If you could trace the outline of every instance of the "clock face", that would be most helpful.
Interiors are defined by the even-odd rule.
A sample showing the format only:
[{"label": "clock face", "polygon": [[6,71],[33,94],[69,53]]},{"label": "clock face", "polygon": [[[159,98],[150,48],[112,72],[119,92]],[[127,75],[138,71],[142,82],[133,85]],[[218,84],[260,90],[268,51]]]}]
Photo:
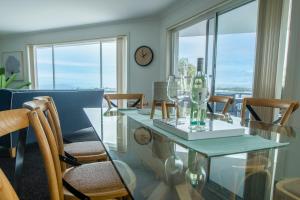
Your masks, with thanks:
[{"label": "clock face", "polygon": [[141,145],[146,145],[150,143],[152,139],[152,135],[150,130],[144,127],[140,127],[136,129],[135,128],[134,134],[134,138],[137,143]]},{"label": "clock face", "polygon": [[150,47],[144,46],[142,46],[138,48],[135,53],[135,60],[138,65],[142,66],[146,66],[150,64],[152,62],[153,58],[153,52]]}]

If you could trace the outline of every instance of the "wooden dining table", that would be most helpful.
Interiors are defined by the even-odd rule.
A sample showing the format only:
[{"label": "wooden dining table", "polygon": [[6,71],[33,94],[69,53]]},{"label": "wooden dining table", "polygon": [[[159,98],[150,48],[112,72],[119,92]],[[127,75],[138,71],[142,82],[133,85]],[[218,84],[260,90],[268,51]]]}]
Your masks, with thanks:
[{"label": "wooden dining table", "polygon": [[[234,141],[238,142],[237,138],[233,139],[221,139],[222,143],[213,142],[195,141],[189,142],[151,126],[149,115],[142,115],[136,110],[131,110],[99,108],[84,108],[85,113],[90,121],[98,137],[104,144],[108,155],[133,199],[173,200],[206,199],[212,200],[217,199],[276,199],[276,185],[279,181],[291,178],[300,177],[300,155],[299,151],[300,141],[300,128],[286,127],[255,121],[249,121],[245,130],[245,134],[267,143],[266,147],[260,146],[252,147],[253,143],[248,147],[244,147],[247,142],[232,146]],[[216,114],[210,116],[210,120],[221,120],[236,124],[240,124],[240,119],[236,117],[230,117]],[[203,148],[203,144],[208,145]]]}]

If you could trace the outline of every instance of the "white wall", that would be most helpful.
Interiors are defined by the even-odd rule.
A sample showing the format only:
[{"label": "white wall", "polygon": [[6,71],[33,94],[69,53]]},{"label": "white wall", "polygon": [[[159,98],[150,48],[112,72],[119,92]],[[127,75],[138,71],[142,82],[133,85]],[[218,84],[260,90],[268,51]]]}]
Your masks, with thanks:
[{"label": "white wall", "polygon": [[[47,44],[72,41],[85,40],[112,37],[120,35],[128,35],[128,50],[129,48],[128,57],[129,58],[128,65],[128,92],[141,92],[146,94],[148,100],[152,99],[152,81],[159,77],[160,69],[160,21],[156,18],[146,18],[148,19],[143,19],[127,21],[117,23],[89,26],[85,26],[77,28],[73,28],[50,31],[45,31],[41,32],[20,34],[7,36],[0,39],[0,55],[5,51],[15,51],[19,50],[24,51],[24,60],[26,67],[26,77],[28,78],[26,51],[26,45],[31,44]],[[151,47],[154,52],[154,60],[148,67],[141,67],[136,64],[134,58],[134,53],[137,47],[142,45],[146,45]]]}]

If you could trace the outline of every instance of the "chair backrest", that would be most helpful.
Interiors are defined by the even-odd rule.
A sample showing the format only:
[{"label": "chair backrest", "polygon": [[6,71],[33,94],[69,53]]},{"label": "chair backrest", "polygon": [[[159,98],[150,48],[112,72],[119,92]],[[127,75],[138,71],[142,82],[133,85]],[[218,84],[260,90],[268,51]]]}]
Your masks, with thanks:
[{"label": "chair backrest", "polygon": [[45,166],[48,179],[48,183],[50,194],[51,200],[63,200],[64,198],[62,179],[62,173],[60,163],[58,150],[54,136],[50,126],[44,114],[39,107],[29,113],[29,117],[30,123],[34,131],[44,162],[44,166]]},{"label": "chair backrest", "polygon": [[57,108],[53,99],[51,96],[36,96],[38,97],[34,97],[34,100],[48,101],[47,106],[49,110],[49,116],[47,116],[50,126],[55,134],[55,137],[58,143],[58,144],[60,151],[63,151],[63,137],[62,132],[61,125]]},{"label": "chair backrest", "polygon": [[0,137],[25,128],[28,128],[29,124],[27,113],[30,111],[27,109],[16,109],[12,110],[0,111]]},{"label": "chair backrest", "polygon": [[273,121],[274,124],[285,125],[288,121],[292,113],[299,108],[299,102],[295,101],[288,100],[274,99],[253,98],[244,98],[243,100],[243,104],[241,114],[241,123],[245,125],[246,117],[246,109],[248,109],[253,118],[258,121],[262,121],[258,115],[254,110],[253,107],[260,107],[277,108],[281,110],[282,112],[281,111],[282,116],[277,120]]},{"label": "chair backrest", "polygon": [[57,109],[54,101],[52,97],[50,96],[38,96],[33,98],[35,100],[49,101],[52,102],[54,107],[57,113]]},{"label": "chair backrest", "polygon": [[[54,166],[54,162],[52,158],[52,154],[48,144],[46,137],[41,127],[38,127],[39,123],[37,113],[24,108],[18,109],[3,111],[0,112],[0,136],[3,136],[29,127],[29,123],[35,131],[44,160],[46,171],[48,178],[48,183],[50,194],[51,200],[60,200],[64,197],[58,194],[62,194],[62,188],[60,193],[58,185],[58,180],[56,175],[56,171]],[[45,148],[41,148],[41,146],[46,146]],[[45,136],[44,137],[39,136]]]},{"label": "chair backrest", "polygon": [[0,170],[0,199],[17,200],[19,199],[16,193],[10,183],[1,169]]},{"label": "chair backrest", "polygon": [[[208,102],[215,103],[223,103],[224,105],[222,112],[222,114],[226,114],[229,108],[233,103],[234,101],[233,97],[227,96],[210,96],[209,100],[208,101]],[[212,113],[213,113],[213,109],[211,108],[209,104],[208,105],[208,110]]]},{"label": "chair backrest", "polygon": [[137,100],[129,107],[136,107],[143,108],[144,100],[144,94],[140,93],[124,94],[120,94],[120,93],[118,94],[105,94],[104,97],[108,104],[109,108],[115,107],[119,107],[114,103],[113,104],[112,100]]},{"label": "chair backrest", "polygon": [[[52,132],[55,139],[56,145],[58,152],[60,155],[64,155],[64,146],[61,128],[60,125],[58,114],[57,112],[53,101],[48,101],[49,98],[44,98],[44,100],[34,100],[26,102],[22,106],[26,108],[32,110],[40,109],[46,118],[48,122]],[[65,163],[61,162],[61,172],[65,171],[66,167]]]}]

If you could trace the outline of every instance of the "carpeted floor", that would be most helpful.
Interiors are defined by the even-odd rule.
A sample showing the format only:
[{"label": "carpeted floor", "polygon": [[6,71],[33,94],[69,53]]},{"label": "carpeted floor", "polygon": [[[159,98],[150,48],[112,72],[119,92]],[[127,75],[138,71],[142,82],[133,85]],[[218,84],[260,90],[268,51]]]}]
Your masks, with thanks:
[{"label": "carpeted floor", "polygon": [[[26,146],[23,172],[20,186],[20,190],[18,196],[23,200],[30,200],[37,199],[44,200],[49,199],[49,195],[46,175],[43,161],[37,144],[30,144]],[[11,183],[13,183],[14,167],[15,163],[15,159],[8,157],[0,157],[0,166],[6,175],[9,179]]]},{"label": "carpeted floor", "polygon": [[[22,176],[20,187],[20,191],[19,191],[18,195],[21,200],[45,200],[49,199],[49,195],[47,181],[47,177],[45,171],[43,160],[41,155],[37,144],[27,144],[26,147],[24,162],[24,166]],[[13,180],[15,160],[2,153],[0,156],[0,167],[4,172],[12,184]],[[81,141],[88,141],[97,140],[96,134],[90,131],[80,132],[76,134],[72,137],[67,139],[74,142]]]}]

